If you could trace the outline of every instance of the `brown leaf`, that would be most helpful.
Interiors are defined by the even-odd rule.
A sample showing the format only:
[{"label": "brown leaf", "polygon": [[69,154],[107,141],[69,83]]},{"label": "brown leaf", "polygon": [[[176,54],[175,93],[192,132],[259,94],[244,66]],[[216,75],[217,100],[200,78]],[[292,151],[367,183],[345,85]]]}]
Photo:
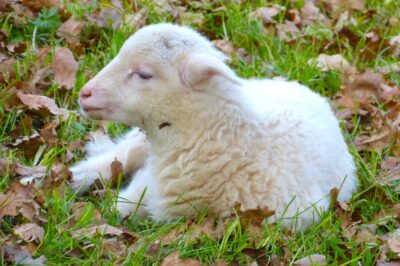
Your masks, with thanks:
[{"label": "brown leaf", "polygon": [[78,68],[78,64],[75,59],[72,53],[68,48],[62,47],[56,47],[53,60],[52,65],[54,72],[54,79],[62,88],[69,89],[73,88],[75,81],[76,73]]},{"label": "brown leaf", "polygon": [[400,167],[400,158],[393,157],[389,156],[390,157],[385,158],[381,164],[380,163],[380,168],[384,170],[388,170],[397,169],[395,168]]},{"label": "brown leaf", "polygon": [[48,146],[49,147],[53,147],[58,141],[58,139],[56,129],[59,125],[59,121],[57,120],[53,120],[42,126],[44,127],[40,129],[40,134],[43,139]]},{"label": "brown leaf", "polygon": [[71,214],[72,214],[69,221],[68,222],[69,226],[71,227],[76,224],[76,223],[83,215],[87,215],[90,214],[91,219],[91,223],[96,225],[100,225],[105,222],[102,218],[101,212],[98,209],[94,208],[90,208],[89,205],[91,203],[85,202],[75,202],[71,207]]},{"label": "brown leaf", "polygon": [[373,113],[371,114],[372,118],[372,122],[370,126],[371,127],[369,135],[359,135],[354,139],[354,143],[358,151],[365,150],[371,151],[372,150],[381,150],[389,145],[394,139],[396,135],[393,124],[381,110],[375,109]]},{"label": "brown leaf", "polygon": [[372,73],[368,71],[364,73],[354,76],[352,80],[348,81],[342,88],[342,94],[344,99],[341,100],[341,102],[345,107],[353,108],[357,107],[357,103],[366,104],[378,100],[380,95],[381,87],[382,80],[380,75]]},{"label": "brown leaf", "polygon": [[248,256],[256,260],[258,265],[267,265],[268,261],[267,257],[266,256],[266,250],[264,249],[246,248],[244,248],[241,252]]},{"label": "brown leaf", "polygon": [[312,65],[316,60],[316,67],[321,69],[322,71],[335,70],[345,75],[352,75],[356,73],[357,72],[356,68],[349,63],[343,56],[339,54],[333,55],[320,54],[317,59],[312,59],[308,60],[307,64]]},{"label": "brown leaf", "polygon": [[252,17],[261,18],[262,22],[267,25],[273,23],[277,23],[277,21],[273,18],[276,16],[282,11],[284,11],[287,9],[283,6],[281,6],[277,4],[275,4],[270,7],[263,7],[259,8],[248,16]]},{"label": "brown leaf", "polygon": [[9,160],[7,159],[0,158],[0,175],[2,176],[6,176],[8,172],[11,177],[15,171],[16,165]]},{"label": "brown leaf", "polygon": [[203,265],[200,261],[193,259],[188,259],[190,258],[185,259],[181,259],[180,260],[178,251],[175,251],[164,258],[160,266],[199,266]]},{"label": "brown leaf", "polygon": [[45,175],[47,167],[43,166],[33,166],[33,167],[21,165],[22,164],[17,163],[15,168],[15,172],[20,176],[27,176],[38,177],[42,177]]},{"label": "brown leaf", "polygon": [[303,258],[294,262],[294,265],[299,266],[304,266],[321,265],[326,265],[326,257],[323,255],[318,254],[314,254]]},{"label": "brown leaf", "polygon": [[280,38],[285,41],[289,42],[294,40],[300,36],[301,34],[300,30],[296,25],[296,24],[290,21],[286,20],[285,23],[277,25],[277,33]]},{"label": "brown leaf", "polygon": [[138,29],[144,26],[146,23],[148,16],[149,9],[146,7],[144,8],[143,8],[138,12],[137,12],[134,14],[128,14],[125,19],[125,24],[129,25],[134,28]]},{"label": "brown leaf", "polygon": [[[385,185],[389,185],[393,186],[397,184],[400,179],[400,164],[396,165],[385,170],[382,170],[376,178],[377,183],[383,186]],[[400,190],[400,188],[397,188],[397,190]]]},{"label": "brown leaf", "polygon": [[37,70],[29,79],[27,83],[30,90],[28,91],[38,93],[43,91],[48,88],[51,84],[50,77],[53,72],[51,68],[47,67],[44,67],[44,68]]},{"label": "brown leaf", "polygon": [[42,144],[44,143],[43,140],[39,134],[35,133],[34,134],[17,139],[15,142],[11,143],[11,146],[17,148],[22,151],[27,158],[31,159],[35,156],[37,151]]},{"label": "brown leaf", "polygon": [[23,5],[27,6],[30,9],[35,12],[37,12],[41,10],[43,8],[47,8],[56,7],[60,9],[63,9],[63,5],[61,0],[22,0]]},{"label": "brown leaf", "polygon": [[87,237],[91,237],[98,234],[99,235],[107,235],[118,236],[123,234],[125,232],[121,229],[107,224],[104,224],[100,225],[96,225],[85,228],[80,229],[71,233],[73,238],[77,238],[83,236]]},{"label": "brown leaf", "polygon": [[86,16],[88,20],[94,22],[98,27],[103,28],[108,26],[111,24],[114,30],[118,29],[120,26],[122,22],[122,15],[120,11],[114,8],[102,8],[104,9],[99,9],[95,10],[92,14],[87,14]]},{"label": "brown leaf", "polygon": [[45,112],[49,112],[54,115],[62,116],[64,121],[65,120],[67,119],[70,113],[68,110],[61,108],[58,107],[55,102],[54,99],[49,98],[45,96],[29,94],[26,94],[19,92],[17,94],[18,97],[22,102],[25,106],[32,110],[36,110],[40,113],[43,114],[43,110]]},{"label": "brown leaf", "polygon": [[45,265],[46,257],[43,255],[37,258],[36,259],[32,258],[32,254],[26,249],[21,250],[19,247],[5,246],[5,252],[7,255],[7,259],[14,264],[19,265]]},{"label": "brown leaf", "polygon": [[398,35],[391,38],[389,43],[391,47],[392,47],[394,52],[392,53],[396,56],[399,56],[400,54],[400,34],[398,34]]},{"label": "brown leaf", "polygon": [[391,261],[387,262],[379,260],[378,262],[377,260],[376,266],[400,266],[400,260]]},{"label": "brown leaf", "polygon": [[390,250],[395,253],[400,254],[400,239],[395,238],[391,238],[387,240],[387,243]]},{"label": "brown leaf", "polygon": [[119,183],[123,183],[126,181],[126,177],[124,174],[123,167],[122,163],[115,159],[111,164],[111,182],[114,187],[116,187]]},{"label": "brown leaf", "polygon": [[78,21],[71,17],[61,25],[62,26],[58,29],[57,34],[59,37],[63,38],[66,43],[74,45],[79,45],[80,41],[78,36],[80,35],[85,25],[83,21]]},{"label": "brown leaf", "polygon": [[112,239],[107,239],[103,240],[103,245],[104,249],[103,253],[105,253],[103,257],[107,257],[109,252],[115,256],[120,257],[125,257],[126,255],[126,246],[122,241],[118,241],[118,239],[116,238],[110,238]]},{"label": "brown leaf", "polygon": [[322,2],[324,3],[327,9],[333,18],[337,18],[340,14],[347,10],[351,10],[353,9],[360,10],[364,10],[365,8],[365,0],[323,0]]},{"label": "brown leaf", "polygon": [[357,26],[357,20],[353,17],[352,17],[350,12],[348,11],[344,11],[346,12],[341,13],[336,21],[335,25],[334,26],[334,31],[336,32],[340,32],[342,29],[347,28],[351,25],[356,26]]},{"label": "brown leaf", "polygon": [[242,224],[243,224],[245,228],[249,223],[253,223],[254,225],[261,226],[263,221],[269,217],[273,216],[276,212],[265,207],[263,208],[253,209],[249,209],[242,211],[241,208],[240,204],[237,204],[235,207],[237,213],[239,217]]},{"label": "brown leaf", "polygon": [[6,193],[0,193],[0,219],[7,215],[10,216],[16,216],[21,213],[24,217],[30,221],[34,221],[38,217],[39,213],[39,205],[34,199],[36,193],[36,189],[31,185],[24,186],[18,182],[14,182],[7,188]]},{"label": "brown leaf", "polygon": [[304,26],[310,25],[318,21],[320,21],[324,23],[324,24],[328,24],[329,22],[328,18],[327,18],[322,14],[320,10],[315,4],[313,0],[306,0],[304,6],[300,9],[301,23]]},{"label": "brown leaf", "polygon": [[1,61],[0,68],[0,84],[3,84],[7,82],[5,82],[8,78],[10,79],[14,79],[16,76],[14,65],[16,64],[16,60],[13,58],[6,58]]},{"label": "brown leaf", "polygon": [[44,241],[43,240],[44,234],[44,229],[40,226],[35,223],[27,223],[29,224],[25,224],[15,227],[14,229],[14,233],[19,236],[18,237],[27,242],[30,242],[38,240],[40,242]]},{"label": "brown leaf", "polygon": [[234,48],[232,42],[231,42],[227,40],[219,39],[221,40],[214,40],[213,43],[215,47],[221,51],[227,56],[228,56],[230,59],[234,52]]}]

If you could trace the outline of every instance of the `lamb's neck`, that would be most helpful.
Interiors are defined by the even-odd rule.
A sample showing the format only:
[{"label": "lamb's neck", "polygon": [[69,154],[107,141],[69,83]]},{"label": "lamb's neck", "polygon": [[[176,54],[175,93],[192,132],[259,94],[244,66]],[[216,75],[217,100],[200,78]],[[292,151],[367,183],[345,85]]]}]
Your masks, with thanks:
[{"label": "lamb's neck", "polygon": [[149,140],[155,153],[166,151],[192,148],[190,146],[195,144],[197,140],[223,141],[229,143],[236,142],[240,137],[243,130],[257,134],[259,125],[254,116],[243,103],[242,99],[215,96],[206,98],[202,97],[194,97],[192,103],[183,103],[174,105],[173,108],[165,106],[165,121],[156,121],[148,131]]}]

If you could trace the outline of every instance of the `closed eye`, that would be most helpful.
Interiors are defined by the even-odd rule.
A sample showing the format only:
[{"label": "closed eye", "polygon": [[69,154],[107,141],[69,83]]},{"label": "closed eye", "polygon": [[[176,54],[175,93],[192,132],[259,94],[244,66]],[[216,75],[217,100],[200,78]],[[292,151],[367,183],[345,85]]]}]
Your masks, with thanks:
[{"label": "closed eye", "polygon": [[138,74],[138,76],[142,79],[147,80],[152,78],[153,76],[150,74],[146,72],[140,71],[136,73]]},{"label": "closed eye", "polygon": [[138,71],[136,72],[132,72],[128,74],[127,78],[130,79],[136,75],[142,79],[145,80],[151,79],[153,76],[152,74],[142,71]]}]

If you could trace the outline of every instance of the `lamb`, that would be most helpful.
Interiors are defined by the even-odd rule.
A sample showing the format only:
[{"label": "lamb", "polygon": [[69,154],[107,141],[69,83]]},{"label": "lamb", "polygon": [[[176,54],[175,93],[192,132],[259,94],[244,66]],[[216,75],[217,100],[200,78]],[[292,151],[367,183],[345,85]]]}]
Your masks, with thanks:
[{"label": "lamb", "polygon": [[100,139],[88,145],[88,159],[79,162],[70,169],[73,175],[72,187],[76,190],[85,191],[96,178],[110,178],[110,163],[116,159],[122,162],[127,173],[134,173],[128,186],[119,193],[117,208],[123,217],[134,213],[137,217],[166,221],[182,216],[193,217],[206,206],[208,213],[224,217],[230,215],[235,205],[240,204],[241,210],[267,207],[276,212],[267,222],[281,222],[284,227],[299,230],[305,229],[320,218],[320,212],[329,208],[329,195],[332,188],[340,188],[339,200],[348,200],[358,185],[354,161],[347,148],[338,123],[327,100],[298,83],[280,80],[252,79],[240,79],[224,62],[227,58],[214,47],[211,42],[197,32],[187,27],[164,23],[143,27],[127,40],[116,57],[83,87],[80,93],[79,103],[84,113],[91,118],[117,121],[133,126],[132,131],[115,143],[108,139]]}]

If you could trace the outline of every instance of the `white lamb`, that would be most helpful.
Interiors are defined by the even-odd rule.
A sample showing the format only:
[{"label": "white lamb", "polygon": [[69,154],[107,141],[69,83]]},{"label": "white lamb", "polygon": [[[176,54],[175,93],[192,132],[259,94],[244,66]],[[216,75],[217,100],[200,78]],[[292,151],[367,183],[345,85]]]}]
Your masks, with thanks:
[{"label": "white lamb", "polygon": [[94,119],[102,119],[122,122],[136,128],[116,143],[109,140],[100,140],[89,145],[87,160],[80,162],[71,168],[74,188],[84,190],[96,179],[110,177],[110,164],[116,158],[123,163],[125,172],[134,172],[132,180],[125,190],[120,191],[117,207],[123,217],[135,212],[140,217],[150,217],[157,220],[170,220],[184,215],[193,217],[206,206],[208,213],[223,216],[230,215],[235,205],[240,204],[242,210],[266,207],[276,212],[269,222],[281,221],[284,227],[301,230],[319,220],[319,211],[328,209],[330,189],[340,187],[339,200],[348,200],[357,185],[354,161],[348,151],[337,121],[328,103],[325,99],[299,83],[279,80],[241,79],[224,63],[225,56],[214,48],[211,42],[193,30],[186,27],[163,23],[142,28],[127,40],[116,57],[81,89],[79,102],[85,114]]}]

